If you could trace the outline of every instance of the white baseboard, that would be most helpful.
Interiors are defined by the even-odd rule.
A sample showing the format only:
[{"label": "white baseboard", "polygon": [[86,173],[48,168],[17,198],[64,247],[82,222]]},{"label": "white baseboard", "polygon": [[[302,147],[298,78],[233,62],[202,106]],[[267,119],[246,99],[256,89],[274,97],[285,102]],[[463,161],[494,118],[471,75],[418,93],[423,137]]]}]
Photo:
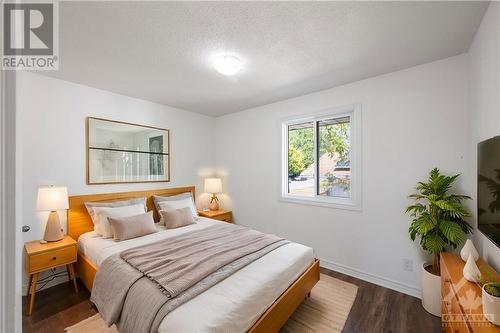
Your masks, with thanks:
[{"label": "white baseboard", "polygon": [[324,259],[320,259],[320,266],[325,268],[345,274],[371,283],[387,288],[412,296],[419,298],[421,298],[421,290],[419,287],[413,286],[397,281],[370,273],[354,268],[344,265],[335,263],[331,261]]}]

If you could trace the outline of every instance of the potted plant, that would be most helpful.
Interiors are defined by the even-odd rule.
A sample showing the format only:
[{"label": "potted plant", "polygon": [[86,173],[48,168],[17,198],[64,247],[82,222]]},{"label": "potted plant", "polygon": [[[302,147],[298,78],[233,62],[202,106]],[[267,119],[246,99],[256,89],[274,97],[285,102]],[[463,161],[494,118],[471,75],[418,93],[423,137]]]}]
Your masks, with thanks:
[{"label": "potted plant", "polygon": [[483,313],[487,320],[496,325],[500,325],[500,282],[490,282],[482,285],[482,297]]},{"label": "potted plant", "polygon": [[417,193],[408,196],[416,201],[405,211],[413,218],[409,230],[409,234],[412,241],[419,237],[421,247],[432,255],[432,263],[423,263],[421,270],[422,286],[422,306],[430,313],[437,316],[441,316],[440,284],[439,254],[449,247],[455,248],[461,245],[466,239],[466,234],[472,232],[472,228],[464,219],[471,215],[463,205],[462,201],[471,198],[465,195],[448,193],[454,182],[460,175],[448,176],[440,174],[439,169],[435,168],[431,170],[428,182],[419,182],[416,187]]}]

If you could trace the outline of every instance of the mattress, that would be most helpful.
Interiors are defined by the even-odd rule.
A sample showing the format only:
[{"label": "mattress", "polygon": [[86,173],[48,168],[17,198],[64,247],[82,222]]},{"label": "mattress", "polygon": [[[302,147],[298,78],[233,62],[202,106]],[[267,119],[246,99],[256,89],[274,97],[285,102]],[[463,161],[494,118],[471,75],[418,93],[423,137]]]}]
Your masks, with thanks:
[{"label": "mattress", "polygon": [[[263,313],[305,270],[314,260],[313,250],[309,247],[294,242],[280,247],[248,265],[216,285],[177,308],[166,316],[159,327],[159,333],[176,332],[245,332],[252,326]],[[130,248],[169,238],[184,233],[205,228],[216,223],[226,223],[211,219],[200,217],[196,224],[176,229],[166,229],[162,226],[157,226],[159,232],[134,239],[119,242],[94,236],[93,232],[86,233],[80,236],[78,240],[79,251],[83,254],[98,267],[109,256]]]}]

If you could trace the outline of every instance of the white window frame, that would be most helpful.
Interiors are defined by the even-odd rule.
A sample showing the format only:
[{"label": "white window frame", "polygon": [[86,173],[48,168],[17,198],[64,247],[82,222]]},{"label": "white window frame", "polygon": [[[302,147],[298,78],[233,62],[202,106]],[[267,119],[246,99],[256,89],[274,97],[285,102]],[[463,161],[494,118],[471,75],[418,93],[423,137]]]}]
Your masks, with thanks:
[{"label": "white window frame", "polygon": [[[333,208],[353,210],[361,210],[362,184],[362,174],[361,159],[362,155],[361,120],[361,104],[354,104],[345,106],[337,107],[306,115],[291,117],[283,120],[281,125],[282,129],[282,174],[281,195],[280,200],[284,202],[328,207]],[[306,196],[288,193],[288,126],[308,122],[314,122],[334,118],[339,118],[345,116],[350,116],[350,157],[351,181],[350,198],[331,197],[315,195],[310,197]],[[315,163],[318,164],[316,151],[318,148],[316,130],[316,126],[314,126],[314,131]],[[317,177],[315,177],[315,192],[317,187]]]}]

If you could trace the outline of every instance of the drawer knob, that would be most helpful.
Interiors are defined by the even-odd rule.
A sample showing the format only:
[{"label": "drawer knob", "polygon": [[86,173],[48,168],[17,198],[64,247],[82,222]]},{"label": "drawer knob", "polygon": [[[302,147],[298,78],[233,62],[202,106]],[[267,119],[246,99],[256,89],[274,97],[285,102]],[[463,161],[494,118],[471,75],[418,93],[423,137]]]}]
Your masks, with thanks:
[{"label": "drawer knob", "polygon": [[56,260],[58,258],[54,257],[53,256],[52,260]]}]

